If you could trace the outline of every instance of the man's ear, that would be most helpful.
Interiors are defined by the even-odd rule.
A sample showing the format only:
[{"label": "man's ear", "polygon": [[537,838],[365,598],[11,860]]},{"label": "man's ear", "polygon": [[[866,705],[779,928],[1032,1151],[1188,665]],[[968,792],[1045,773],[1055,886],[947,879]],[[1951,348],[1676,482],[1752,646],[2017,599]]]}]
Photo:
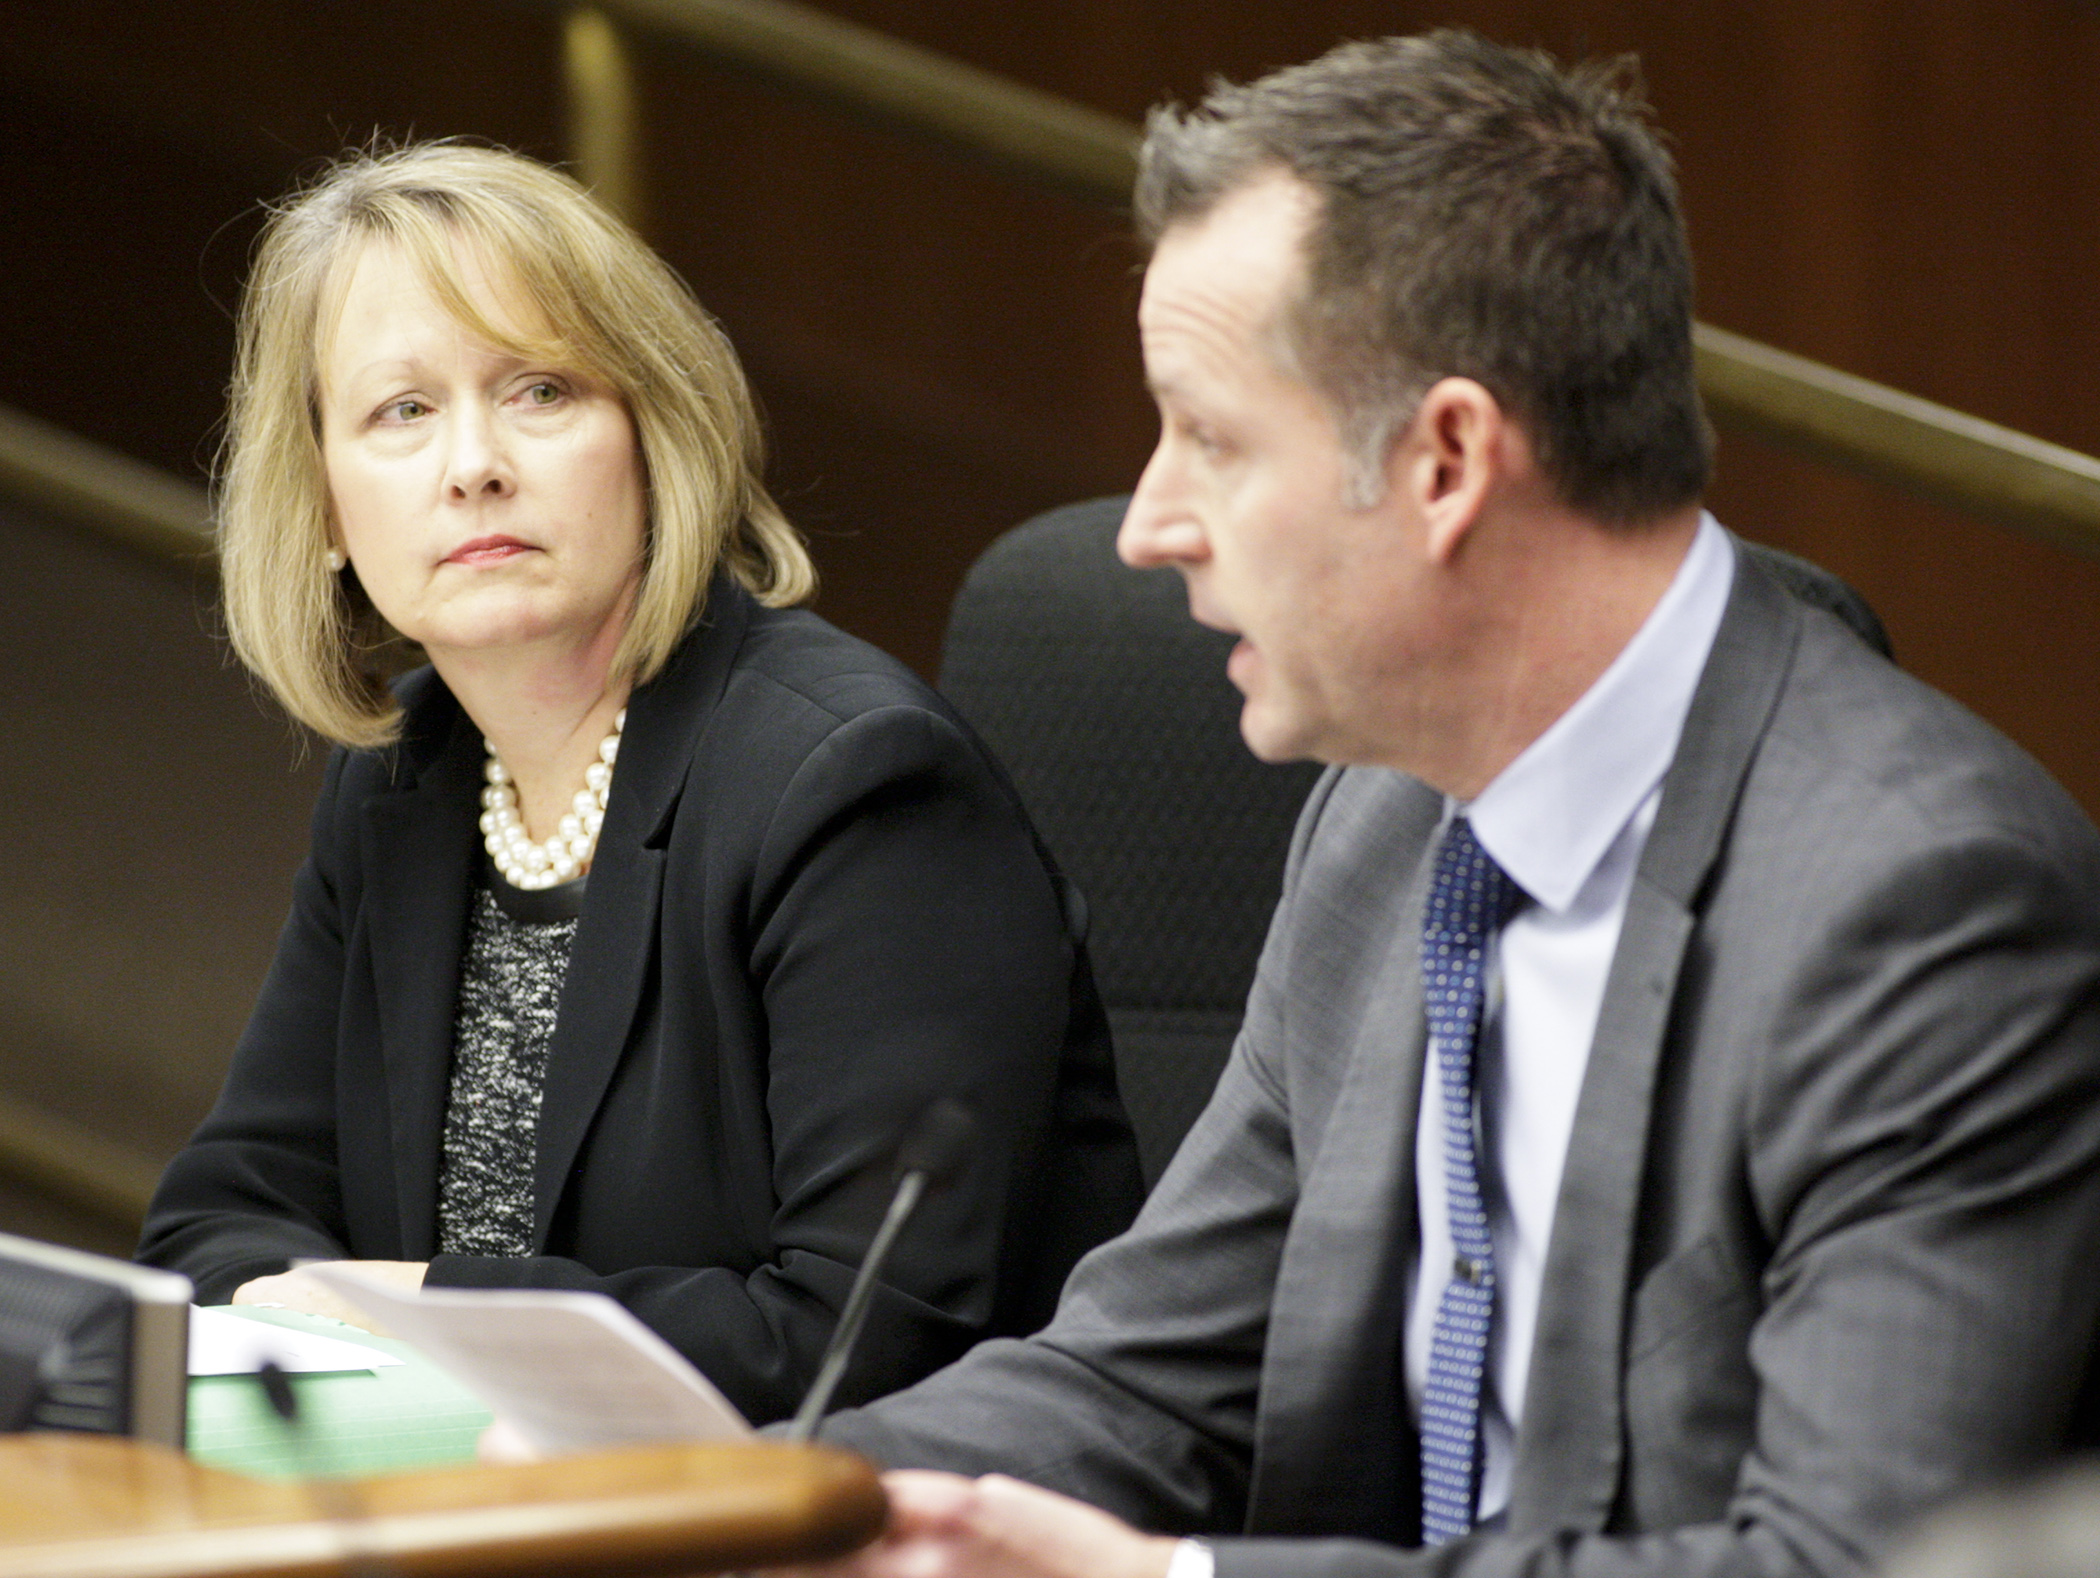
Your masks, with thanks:
[{"label": "man's ear", "polygon": [[1411,424],[1391,453],[1389,485],[1406,491],[1425,528],[1425,548],[1432,563],[1448,564],[1477,520],[1508,462],[1504,449],[1508,421],[1498,401],[1484,386],[1469,378],[1449,377],[1439,380],[1423,396]]}]

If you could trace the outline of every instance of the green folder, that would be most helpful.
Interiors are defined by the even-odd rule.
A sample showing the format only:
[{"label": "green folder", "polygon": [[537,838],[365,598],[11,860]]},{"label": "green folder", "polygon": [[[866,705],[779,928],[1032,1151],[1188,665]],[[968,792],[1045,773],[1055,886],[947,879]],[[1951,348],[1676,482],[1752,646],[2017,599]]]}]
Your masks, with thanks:
[{"label": "green folder", "polygon": [[241,1306],[230,1313],[300,1331],[359,1343],[402,1359],[403,1364],[364,1371],[290,1374],[298,1409],[296,1421],[287,1424],[272,1410],[257,1378],[247,1375],[200,1376],[189,1381],[188,1449],[192,1457],[209,1465],[265,1478],[340,1477],[473,1461],[477,1439],[493,1417],[475,1396],[403,1341],[375,1336],[331,1318],[292,1311]]}]

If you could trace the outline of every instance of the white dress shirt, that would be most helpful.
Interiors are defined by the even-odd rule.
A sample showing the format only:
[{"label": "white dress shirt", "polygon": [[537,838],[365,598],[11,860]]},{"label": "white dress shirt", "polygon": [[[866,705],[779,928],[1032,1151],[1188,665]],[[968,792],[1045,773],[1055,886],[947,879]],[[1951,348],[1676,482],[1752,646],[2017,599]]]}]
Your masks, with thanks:
[{"label": "white dress shirt", "polygon": [[[1446,809],[1467,815],[1480,844],[1533,901],[1504,928],[1491,961],[1488,1006],[1475,1069],[1482,1130],[1482,1189],[1489,1211],[1498,1287],[1483,1398],[1484,1460],[1479,1517],[1498,1516],[1508,1504],[1514,1431],[1520,1422],[1552,1220],[1589,1049],[1636,869],[1696,686],[1721,621],[1734,573],[1734,545],[1708,514],[1671,585],[1630,642],[1591,687],[1467,806]],[[1420,1233],[1405,1335],[1406,1386],[1417,1421],[1438,1305],[1454,1257],[1446,1202],[1440,1101],[1425,1094],[1417,1132],[1416,1168]]]}]

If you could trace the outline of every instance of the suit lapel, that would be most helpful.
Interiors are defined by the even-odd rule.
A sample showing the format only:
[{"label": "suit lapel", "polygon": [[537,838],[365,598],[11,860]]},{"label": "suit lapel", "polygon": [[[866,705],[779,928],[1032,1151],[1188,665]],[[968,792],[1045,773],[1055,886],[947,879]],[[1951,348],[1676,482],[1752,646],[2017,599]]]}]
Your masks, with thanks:
[{"label": "suit lapel", "polygon": [[[1294,1211],[1278,1277],[1264,1359],[1254,1484],[1250,1488],[1248,1528],[1261,1534],[1316,1533],[1341,1526],[1398,1542],[1415,1538],[1419,1480],[1416,1448],[1407,1421],[1400,1339],[1408,1270],[1415,1244],[1414,1144],[1426,1038],[1415,946],[1426,885],[1426,860],[1403,887],[1389,914],[1365,919],[1385,939],[1363,1017]],[[1378,823],[1362,854],[1368,861],[1426,849],[1443,810],[1441,797],[1410,780],[1392,780],[1401,803]]]},{"label": "suit lapel", "polygon": [[[367,883],[363,907],[376,990],[402,1258],[425,1260],[435,1251],[438,1169],[469,893],[473,880],[480,755],[471,724],[433,680],[427,747],[400,746],[406,781],[397,791],[373,798],[364,809],[362,854]],[[362,1158],[345,1158],[345,1169],[361,1166]]]},{"label": "suit lapel", "polygon": [[534,1252],[544,1252],[561,1195],[654,982],[667,847],[682,788],[747,627],[751,605],[748,594],[720,574],[711,585],[704,624],[685,641],[664,671],[632,697],[608,807],[577,928],[548,1061],[537,1141]]},{"label": "suit lapel", "polygon": [[1616,1498],[1621,1467],[1623,1351],[1631,1266],[1655,1084],[1680,965],[1696,923],[1698,897],[1720,849],[1746,774],[1780,691],[1799,631],[1799,612],[1764,574],[1739,554],[1729,604],[1692,703],[1631,891],[1579,1100],[1555,1213],[1514,1472],[1508,1527],[1516,1534],[1604,1529]]}]

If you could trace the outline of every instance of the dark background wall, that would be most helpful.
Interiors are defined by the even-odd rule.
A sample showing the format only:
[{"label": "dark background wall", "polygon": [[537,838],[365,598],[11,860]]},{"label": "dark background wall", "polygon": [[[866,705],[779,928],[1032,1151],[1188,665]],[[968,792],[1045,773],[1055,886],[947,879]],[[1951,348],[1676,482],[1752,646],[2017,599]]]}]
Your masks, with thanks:
[{"label": "dark background wall", "polygon": [[[1680,163],[1708,320],[2088,452],[2100,451],[2100,324],[2090,280],[2100,249],[2100,8],[2071,0],[1742,0],[1472,0],[1444,5],[1325,0],[1235,6],[1211,0],[829,0],[826,9],[1120,115],[1315,53],[1337,40],[1457,21],[1565,55],[1637,50]],[[1152,438],[1131,329],[1137,259],[1120,218],[792,98],[643,39],[650,233],[741,346],[771,419],[776,490],[811,536],[826,577],[822,611],[931,672],[948,596],[991,536],[1039,508],[1132,484]],[[557,159],[563,153],[557,13],[510,0],[177,4],[172,0],[0,0],[0,399],[196,478],[206,471],[231,342],[229,312],[262,203],[331,152],[374,134],[474,134]],[[260,973],[301,833],[313,767],[220,663],[197,584],[14,520],[0,613],[11,634],[10,745],[39,766],[0,776],[0,816],[33,834],[0,864],[0,1093],[160,1157],[202,1110]],[[1715,508],[1730,525],[1826,562],[1869,593],[1910,668],[1968,701],[2038,753],[2089,807],[2100,808],[2100,751],[2091,724],[2100,690],[2100,566],[1802,463],[1725,432]],[[92,738],[125,746],[85,757],[44,745]]]}]

